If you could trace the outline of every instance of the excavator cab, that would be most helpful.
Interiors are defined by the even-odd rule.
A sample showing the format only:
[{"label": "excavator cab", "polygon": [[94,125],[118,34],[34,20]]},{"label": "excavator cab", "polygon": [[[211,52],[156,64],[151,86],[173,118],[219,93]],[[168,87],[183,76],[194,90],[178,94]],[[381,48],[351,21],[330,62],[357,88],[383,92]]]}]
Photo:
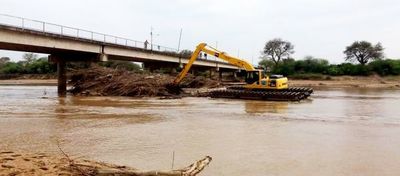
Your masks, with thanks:
[{"label": "excavator cab", "polygon": [[260,73],[262,73],[258,70],[253,70],[255,71],[246,71],[247,73],[246,72],[245,82],[248,84],[255,84],[253,83],[259,84],[260,80]]},{"label": "excavator cab", "polygon": [[245,79],[245,81],[247,85],[245,86],[246,88],[255,89],[287,89],[288,87],[288,79],[285,77],[281,75],[273,75],[269,76],[262,70],[254,70],[250,71],[247,71]]}]

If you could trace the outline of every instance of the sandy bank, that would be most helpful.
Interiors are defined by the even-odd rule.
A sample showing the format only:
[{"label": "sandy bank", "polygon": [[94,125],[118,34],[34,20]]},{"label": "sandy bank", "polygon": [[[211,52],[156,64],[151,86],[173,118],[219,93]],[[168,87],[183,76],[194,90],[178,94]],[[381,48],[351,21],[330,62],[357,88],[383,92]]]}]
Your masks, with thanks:
[{"label": "sandy bank", "polygon": [[134,171],[135,169],[124,166],[120,166],[103,163],[94,161],[86,160],[71,160],[64,156],[59,156],[49,155],[42,153],[17,153],[10,151],[4,151],[0,153],[0,175],[54,175],[93,175],[94,172],[99,169],[110,169],[121,170],[125,171],[130,170]]},{"label": "sandy bank", "polygon": [[57,85],[57,79],[11,79],[9,80],[0,80],[0,85]]},{"label": "sandy bank", "polygon": [[5,175],[9,176],[22,175],[30,176],[45,175],[51,176],[55,175],[72,176],[78,175],[89,176],[122,176],[126,175],[145,176],[182,176],[180,175],[194,176],[199,173],[211,162],[212,158],[208,156],[184,168],[170,171],[140,171],[134,168],[125,166],[121,166],[83,159],[72,159],[61,150],[62,156],[50,155],[43,153],[16,153],[12,151],[0,151],[0,175]]},{"label": "sandy bank", "polygon": [[340,76],[338,77],[333,77],[332,76],[330,80],[289,80],[289,85],[293,87],[297,87],[299,86],[303,87],[324,88],[377,88],[396,89],[400,89],[400,77],[388,77],[370,76],[366,77],[358,76]]}]

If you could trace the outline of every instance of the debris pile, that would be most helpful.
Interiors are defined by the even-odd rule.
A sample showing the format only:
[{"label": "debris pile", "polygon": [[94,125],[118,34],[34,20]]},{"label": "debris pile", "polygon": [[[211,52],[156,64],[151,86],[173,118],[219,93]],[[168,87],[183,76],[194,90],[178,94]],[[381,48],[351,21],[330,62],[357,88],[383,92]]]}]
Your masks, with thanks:
[{"label": "debris pile", "polygon": [[71,78],[70,84],[72,87],[69,91],[75,95],[104,96],[125,96],[138,97],[171,96],[175,96],[181,92],[181,88],[215,87],[219,85],[217,81],[209,80],[203,77],[197,77],[189,76],[178,86],[170,86],[175,77],[169,75],[161,74],[140,73],[136,73],[123,70],[113,69],[97,66],[92,66],[91,68],[73,71]]}]

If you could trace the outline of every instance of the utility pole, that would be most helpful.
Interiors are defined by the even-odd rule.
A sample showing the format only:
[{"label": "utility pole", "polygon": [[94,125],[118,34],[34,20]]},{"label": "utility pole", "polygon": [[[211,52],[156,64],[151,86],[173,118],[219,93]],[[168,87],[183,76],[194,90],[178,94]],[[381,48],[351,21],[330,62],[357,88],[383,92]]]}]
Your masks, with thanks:
[{"label": "utility pole", "polygon": [[[151,32],[150,30],[151,40],[150,42],[151,46],[151,50],[153,50],[153,37],[155,36],[159,36],[159,34],[154,34],[154,29],[151,25]],[[160,50],[160,45],[158,45],[158,46]]]},{"label": "utility pole", "polygon": [[151,33],[150,31],[151,39],[150,43],[151,45],[151,52],[153,49],[153,28],[151,25]]},{"label": "utility pole", "polygon": [[179,37],[178,48],[178,53],[180,50],[181,41],[182,35],[182,30],[184,29],[181,28]]}]

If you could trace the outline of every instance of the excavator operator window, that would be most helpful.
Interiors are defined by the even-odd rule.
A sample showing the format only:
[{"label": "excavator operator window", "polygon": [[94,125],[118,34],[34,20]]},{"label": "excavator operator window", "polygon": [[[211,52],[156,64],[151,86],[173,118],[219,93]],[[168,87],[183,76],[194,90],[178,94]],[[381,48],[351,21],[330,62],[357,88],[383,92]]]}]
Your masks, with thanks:
[{"label": "excavator operator window", "polygon": [[259,81],[259,72],[257,71],[249,71],[251,72],[247,72],[247,75],[245,80],[247,84],[252,84],[256,82],[258,85]]}]

